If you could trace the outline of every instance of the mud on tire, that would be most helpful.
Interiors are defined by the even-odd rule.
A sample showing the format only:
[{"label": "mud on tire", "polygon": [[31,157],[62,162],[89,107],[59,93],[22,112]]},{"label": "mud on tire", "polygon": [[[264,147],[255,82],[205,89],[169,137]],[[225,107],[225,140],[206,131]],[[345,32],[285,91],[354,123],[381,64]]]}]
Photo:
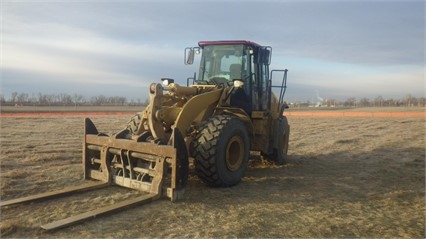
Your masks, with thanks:
[{"label": "mud on tire", "polygon": [[235,117],[228,115],[218,115],[212,117],[203,123],[195,140],[194,151],[194,155],[195,171],[199,178],[206,184],[210,186],[223,187],[232,186],[238,183],[243,176],[248,164],[250,142],[246,126],[242,121]]}]

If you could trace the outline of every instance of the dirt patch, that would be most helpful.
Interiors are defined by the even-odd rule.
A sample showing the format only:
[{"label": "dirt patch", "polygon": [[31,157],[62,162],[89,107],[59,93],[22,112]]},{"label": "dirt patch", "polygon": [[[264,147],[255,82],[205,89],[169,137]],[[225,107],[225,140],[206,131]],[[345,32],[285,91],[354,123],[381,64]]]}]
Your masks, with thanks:
[{"label": "dirt patch", "polygon": [[[425,117],[312,117],[288,115],[292,131],[290,139],[289,163],[281,166],[254,156],[241,183],[232,188],[208,188],[195,176],[192,168],[184,199],[174,203],[163,199],[148,205],[133,208],[108,216],[97,218],[82,224],[51,232],[45,232],[38,226],[93,209],[112,204],[140,194],[135,191],[119,187],[112,187],[54,200],[1,208],[1,238],[95,238],[188,237],[195,238],[218,237],[385,237],[425,238]],[[5,200],[84,183],[82,179],[81,154],[81,140],[83,133],[83,116],[60,115],[45,117],[5,117],[1,119],[0,177],[1,181],[1,199]],[[130,115],[98,115],[91,117],[99,130],[106,132],[114,132],[124,127]]]}]

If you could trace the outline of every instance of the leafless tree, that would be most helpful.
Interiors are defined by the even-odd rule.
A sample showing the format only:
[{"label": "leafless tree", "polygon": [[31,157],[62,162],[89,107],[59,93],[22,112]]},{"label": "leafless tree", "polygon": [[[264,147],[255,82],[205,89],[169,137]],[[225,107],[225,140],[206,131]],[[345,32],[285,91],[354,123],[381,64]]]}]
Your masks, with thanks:
[{"label": "leafless tree", "polygon": [[359,104],[358,105],[362,107],[368,107],[370,106],[370,102],[369,99],[364,97],[365,98],[361,98],[359,101]]}]

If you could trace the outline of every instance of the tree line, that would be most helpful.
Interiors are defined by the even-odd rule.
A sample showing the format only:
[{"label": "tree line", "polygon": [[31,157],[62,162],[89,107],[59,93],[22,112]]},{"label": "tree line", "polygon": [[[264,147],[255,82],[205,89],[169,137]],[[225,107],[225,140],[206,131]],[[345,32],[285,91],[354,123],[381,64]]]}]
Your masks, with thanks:
[{"label": "tree line", "polygon": [[[80,94],[75,94],[71,95],[66,93],[52,94],[42,94],[44,93],[33,94],[13,92],[10,97],[11,98],[6,99],[3,94],[0,94],[0,101],[2,105],[29,105],[52,106],[74,106],[78,105],[111,106],[138,105],[148,105],[148,99],[143,100],[139,99],[128,99],[122,96],[108,96],[100,95],[87,98]],[[365,97],[358,99],[354,97],[350,97],[345,100],[327,99],[323,99],[320,101],[300,101],[289,103],[290,107],[307,107],[311,106],[322,107],[426,107],[426,97],[415,97],[409,94],[401,99],[385,98],[378,96],[373,99],[370,99]]]},{"label": "tree line", "polygon": [[311,106],[320,107],[426,107],[426,97],[415,97],[409,94],[401,99],[385,98],[381,96],[378,96],[373,99],[371,99],[364,97],[358,99],[354,97],[350,97],[345,100],[328,99],[324,99],[316,101],[303,101],[295,102],[291,104],[294,107],[307,107]]},{"label": "tree line", "polygon": [[73,106],[77,105],[112,106],[137,105],[145,105],[148,103],[147,100],[143,101],[139,99],[136,100],[132,99],[129,101],[126,97],[120,96],[108,96],[100,95],[94,96],[87,98],[80,94],[73,94],[73,95],[65,93],[53,94],[42,94],[44,93],[33,94],[13,92],[10,97],[11,98],[6,99],[4,95],[0,93],[0,101],[2,105],[15,105],[19,106],[28,105],[53,106]]}]

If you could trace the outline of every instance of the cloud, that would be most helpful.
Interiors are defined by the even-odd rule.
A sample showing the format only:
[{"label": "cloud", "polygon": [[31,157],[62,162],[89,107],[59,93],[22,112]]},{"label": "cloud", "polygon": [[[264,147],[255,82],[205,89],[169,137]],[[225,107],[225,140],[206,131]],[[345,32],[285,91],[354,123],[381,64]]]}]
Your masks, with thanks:
[{"label": "cloud", "polygon": [[[289,100],[305,99],[309,99],[315,95],[317,89],[323,98],[332,98],[342,100],[352,97],[360,98],[365,97],[373,98],[379,95],[392,98],[404,97],[408,93],[418,96],[425,96],[426,91],[424,77],[424,71],[421,67],[404,65],[378,66],[372,68],[368,66],[343,63],[336,63],[318,60],[299,58],[292,58],[284,60],[289,64],[282,63],[289,69],[288,76],[288,85],[287,96]],[[279,65],[271,65],[272,69],[280,68]]]},{"label": "cloud", "polygon": [[[424,2],[368,2],[364,1],[339,3],[333,2],[309,3],[288,3],[283,19],[270,28],[277,29],[281,26],[283,30],[279,31],[283,34],[276,37],[282,41],[272,40],[274,45],[286,45],[286,47],[278,50],[280,54],[292,56],[322,59],[330,61],[360,64],[388,65],[397,64],[413,64],[422,65],[424,52]],[[270,16],[271,22],[274,18]]]},{"label": "cloud", "polygon": [[[93,32],[83,28],[56,23],[19,21],[11,16],[4,30],[5,34],[2,44],[3,57],[2,70],[14,70],[9,72],[15,72],[20,70],[44,75],[53,81],[58,82],[71,80],[76,83],[118,84],[122,85],[143,84],[147,86],[157,75],[154,69],[164,63],[164,59],[179,59],[181,64],[183,51],[165,46],[163,47],[141,43],[121,41],[111,38],[102,37],[98,32]],[[9,74],[4,74],[4,79],[8,81]]]},{"label": "cloud", "polygon": [[[362,1],[358,2],[314,1],[305,2],[285,1],[209,1],[201,2],[183,1],[139,1],[123,2],[115,1],[101,2],[97,1],[57,2],[25,2],[5,2],[1,11],[3,17],[2,40],[3,61],[2,66],[2,91],[18,91],[26,82],[37,81],[44,84],[32,84],[38,91],[60,83],[80,89],[87,87],[117,89],[121,87],[130,91],[133,86],[146,87],[151,82],[156,82],[162,77],[175,78],[178,83],[186,84],[186,78],[198,70],[196,65],[188,67],[182,64],[184,47],[194,45],[200,40],[245,39],[273,46],[273,67],[289,69],[289,92],[291,96],[291,84],[302,98],[303,90],[316,92],[314,88],[332,91],[339,95],[343,92],[349,93],[369,82],[377,89],[397,94],[402,90],[411,91],[402,93],[422,94],[418,89],[424,78],[424,24],[424,1],[395,2]],[[135,95],[141,94],[134,90]]]}]

